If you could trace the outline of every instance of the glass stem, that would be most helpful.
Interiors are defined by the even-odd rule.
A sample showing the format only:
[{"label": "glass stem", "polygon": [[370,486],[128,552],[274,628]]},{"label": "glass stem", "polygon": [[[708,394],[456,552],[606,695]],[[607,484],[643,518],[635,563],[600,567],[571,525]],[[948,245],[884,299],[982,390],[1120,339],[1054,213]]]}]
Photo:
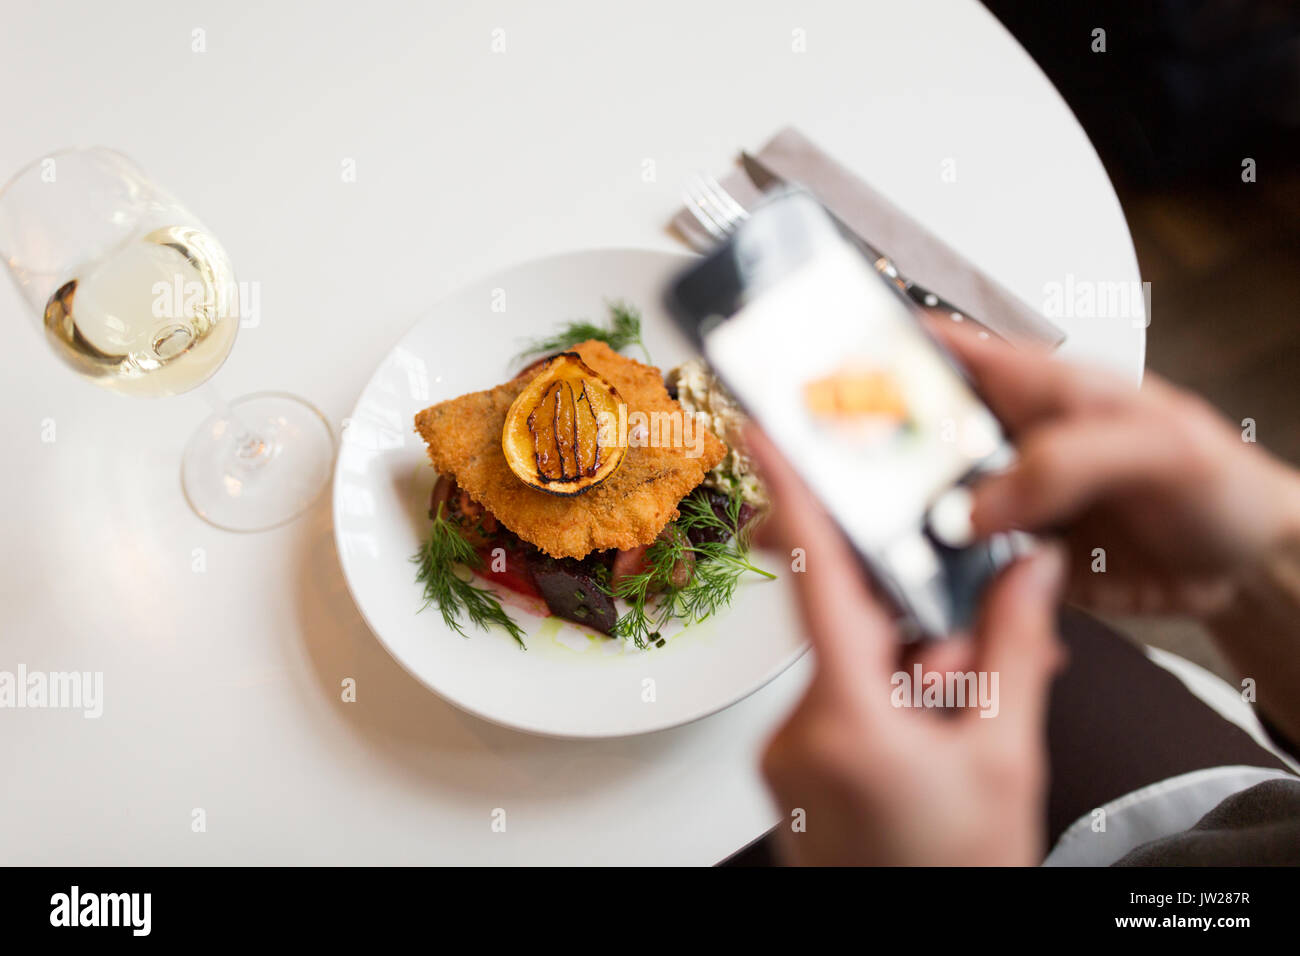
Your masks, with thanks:
[{"label": "glass stem", "polygon": [[201,395],[214,414],[232,423],[235,429],[236,460],[245,467],[257,467],[272,457],[273,445],[247,426],[225,400],[219,389],[210,381],[200,388]]}]

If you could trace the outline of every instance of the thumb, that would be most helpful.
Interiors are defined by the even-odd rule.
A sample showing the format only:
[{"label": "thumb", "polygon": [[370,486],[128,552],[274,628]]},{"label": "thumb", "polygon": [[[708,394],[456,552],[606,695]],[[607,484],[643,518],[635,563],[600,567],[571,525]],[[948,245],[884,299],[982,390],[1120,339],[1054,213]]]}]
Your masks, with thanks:
[{"label": "thumb", "polygon": [[1066,559],[1063,548],[1053,543],[1020,560],[1004,571],[987,591],[976,633],[978,668],[998,677],[997,715],[1005,719],[999,723],[1018,735],[1042,735],[1051,680],[1065,659],[1056,632],[1056,611],[1065,579]]}]

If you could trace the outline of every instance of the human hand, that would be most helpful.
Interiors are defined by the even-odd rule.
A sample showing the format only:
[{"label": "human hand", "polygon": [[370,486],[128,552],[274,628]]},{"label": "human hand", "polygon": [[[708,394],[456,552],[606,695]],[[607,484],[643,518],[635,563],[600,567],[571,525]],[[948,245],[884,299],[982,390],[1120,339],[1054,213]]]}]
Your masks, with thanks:
[{"label": "human hand", "polygon": [[1064,658],[1055,635],[1055,604],[1065,569],[1059,551],[1043,550],[1003,571],[987,594],[972,638],[924,646],[912,659],[926,672],[963,669],[997,676],[994,716],[984,718],[978,708],[940,711],[895,707],[891,678],[899,669],[900,647],[893,622],[873,596],[844,538],[790,467],[757,428],[746,439],[772,495],[774,507],[764,538],[774,546],[804,549],[808,568],[792,577],[816,661],[816,671],[805,696],[766,748],[762,768],[779,806],[788,816],[802,810],[803,831],[784,826],[779,832],[783,855],[791,862],[805,864],[948,865],[1032,865],[1041,862],[1046,775],[1045,718],[1050,680]]},{"label": "human hand", "polygon": [[1243,579],[1255,575],[1300,528],[1300,481],[1292,471],[1250,442],[1205,402],[1150,375],[1138,391],[1100,371],[1070,366],[1038,351],[1021,351],[946,323],[935,328],[970,373],[981,394],[1011,433],[1020,451],[1017,463],[1004,473],[987,478],[976,487],[972,521],[981,535],[1014,528],[1033,532],[1062,531],[1071,556],[1069,598],[1097,610],[1118,613],[1185,613],[1208,619],[1231,604]]}]

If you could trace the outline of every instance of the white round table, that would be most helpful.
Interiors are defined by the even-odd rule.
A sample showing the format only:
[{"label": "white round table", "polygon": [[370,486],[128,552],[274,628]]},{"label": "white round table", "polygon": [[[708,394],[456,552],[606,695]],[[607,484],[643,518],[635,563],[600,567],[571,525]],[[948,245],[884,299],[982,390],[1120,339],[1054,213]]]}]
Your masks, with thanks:
[{"label": "white round table", "polygon": [[[1116,196],[1086,136],[1030,58],[983,8],[968,0],[797,5],[668,1],[629,10],[608,3],[474,5],[209,3],[201,15],[155,0],[123,11],[104,4],[28,5],[9,13],[0,43],[0,83],[8,93],[0,176],[61,145],[100,143],[123,150],[197,212],[226,244],[241,278],[259,284],[261,324],[244,330],[216,384],[228,395],[273,388],[308,396],[337,424],[390,344],[434,301],[467,280],[526,258],[587,246],[677,247],[664,227],[692,170],[717,171],[791,122],[1030,303],[1067,277],[1136,282],[1136,258]],[[646,737],[602,742],[551,741],[502,730],[461,713],[425,691],[382,651],[350,601],[334,550],[327,499],[289,527],[250,537],[218,532],[188,511],[177,480],[183,444],[206,410],[194,396],[152,403],[116,397],[77,380],[49,354],[15,291],[0,292],[9,334],[0,361],[4,446],[1,670],[103,672],[103,717],[62,710],[0,709],[0,855],[6,863],[716,863],[778,822],[756,771],[756,754],[808,679],[808,658],[749,699],[699,723]],[[1144,332],[1131,324],[1066,318],[1067,354],[1141,376]],[[341,700],[341,681],[356,679],[356,703]]]}]

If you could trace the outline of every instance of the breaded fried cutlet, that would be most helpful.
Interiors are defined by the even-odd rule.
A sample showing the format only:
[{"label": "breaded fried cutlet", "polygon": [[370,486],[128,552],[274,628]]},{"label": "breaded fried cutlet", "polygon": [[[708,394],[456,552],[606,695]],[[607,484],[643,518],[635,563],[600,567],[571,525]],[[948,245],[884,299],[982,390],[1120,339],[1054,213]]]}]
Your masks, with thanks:
[{"label": "breaded fried cutlet", "polygon": [[[702,440],[702,452],[695,458],[691,447],[651,447],[631,441],[621,466],[605,481],[577,497],[559,497],[529,486],[512,472],[502,451],[502,432],[509,407],[529,382],[528,375],[485,391],[468,394],[427,408],[416,416],[415,429],[427,443],[429,456],[438,473],[451,476],[469,496],[489,510],[505,528],[554,557],[583,557],[593,550],[629,549],[650,543],[677,514],[677,503],[701,482],[727,452],[722,442],[704,427],[696,425]],[[590,340],[573,348],[587,365],[615,387],[630,412],[685,414],[665,389],[659,370],[616,353],[601,341]]]}]

